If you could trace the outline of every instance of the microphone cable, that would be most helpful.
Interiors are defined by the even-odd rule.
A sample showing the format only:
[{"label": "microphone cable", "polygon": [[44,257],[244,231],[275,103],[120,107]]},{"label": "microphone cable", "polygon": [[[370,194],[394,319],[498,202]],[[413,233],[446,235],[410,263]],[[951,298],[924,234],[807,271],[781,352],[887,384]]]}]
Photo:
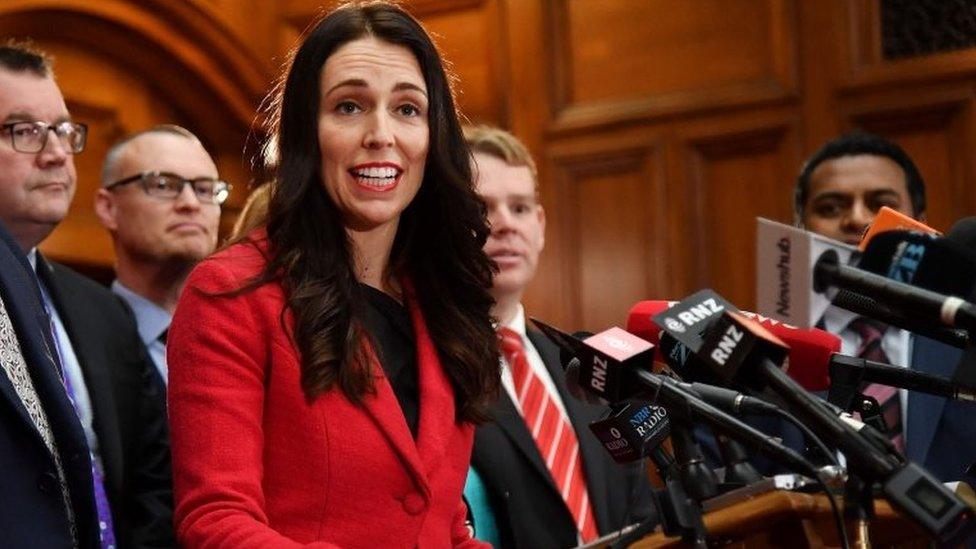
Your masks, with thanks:
[{"label": "microphone cable", "polygon": [[826,459],[828,465],[840,466],[834,454],[818,436],[808,427],[792,414],[782,409],[777,407],[775,413],[796,427],[803,435],[805,440],[810,447],[815,447]]}]

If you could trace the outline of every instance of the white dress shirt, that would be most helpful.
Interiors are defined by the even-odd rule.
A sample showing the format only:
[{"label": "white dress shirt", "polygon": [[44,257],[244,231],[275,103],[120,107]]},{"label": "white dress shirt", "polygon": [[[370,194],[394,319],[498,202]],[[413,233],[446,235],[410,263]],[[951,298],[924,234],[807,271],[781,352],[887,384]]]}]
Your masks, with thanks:
[{"label": "white dress shirt", "polygon": [[[550,374],[538,352],[526,335],[526,322],[523,305],[519,304],[516,314],[512,320],[504,326],[520,334],[524,346],[528,362],[533,371],[541,380],[550,397],[556,405],[565,421],[570,422],[566,410]],[[502,360],[503,366],[501,380],[505,389],[518,410],[522,412],[517,396],[511,369],[503,356]]]}]

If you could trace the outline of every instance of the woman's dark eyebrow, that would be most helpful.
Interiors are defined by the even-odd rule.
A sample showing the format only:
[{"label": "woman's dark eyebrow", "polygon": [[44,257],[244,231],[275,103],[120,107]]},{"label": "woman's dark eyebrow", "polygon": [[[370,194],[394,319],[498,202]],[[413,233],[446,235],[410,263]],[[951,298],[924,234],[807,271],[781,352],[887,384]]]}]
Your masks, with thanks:
[{"label": "woman's dark eyebrow", "polygon": [[[336,84],[327,90],[326,95],[330,94],[335,90],[341,87],[349,86],[352,87],[365,88],[370,86],[364,79],[347,79]],[[408,82],[399,82],[394,86],[393,91],[400,91],[409,90],[418,92],[427,97],[426,91],[418,85]]]}]

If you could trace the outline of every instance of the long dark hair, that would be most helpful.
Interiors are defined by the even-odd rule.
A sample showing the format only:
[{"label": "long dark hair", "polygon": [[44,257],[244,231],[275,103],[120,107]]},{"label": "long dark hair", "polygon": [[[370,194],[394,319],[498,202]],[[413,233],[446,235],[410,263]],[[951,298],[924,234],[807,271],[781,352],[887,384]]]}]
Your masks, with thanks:
[{"label": "long dark hair", "polygon": [[280,281],[286,291],[287,303],[295,318],[295,340],[301,354],[301,386],[309,401],[337,384],[349,399],[358,403],[376,387],[364,343],[365,334],[360,306],[364,299],[352,266],[353,251],[338,210],[323,186],[317,126],[320,96],[320,74],[327,58],[341,46],[356,39],[371,36],[409,49],[417,58],[429,94],[429,150],[420,190],[401,216],[390,259],[390,274],[411,279],[418,303],[454,391],[457,405],[457,420],[477,422],[487,419],[486,404],[499,390],[499,358],[490,316],[492,266],[482,249],[489,233],[484,210],[473,189],[469,152],[462,135],[446,71],[434,44],[418,22],[403,10],[386,2],[346,4],[324,17],[308,33],[297,51],[272,103],[271,132],[278,148],[276,172],[268,207],[267,232],[270,245],[270,260],[256,282]]}]

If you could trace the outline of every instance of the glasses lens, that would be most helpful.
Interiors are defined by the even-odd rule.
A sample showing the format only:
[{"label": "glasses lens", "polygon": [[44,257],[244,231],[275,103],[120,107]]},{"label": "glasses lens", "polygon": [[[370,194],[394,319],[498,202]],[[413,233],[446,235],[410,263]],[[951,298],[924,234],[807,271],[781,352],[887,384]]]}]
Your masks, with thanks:
[{"label": "glasses lens", "polygon": [[228,193],[227,191],[228,185],[223,181],[212,179],[197,179],[193,181],[194,191],[199,200],[204,203],[208,203],[221,204],[226,198]]},{"label": "glasses lens", "polygon": [[182,179],[171,175],[158,173],[150,173],[143,176],[142,181],[147,194],[162,198],[176,198],[180,193],[184,184]]},{"label": "glasses lens", "polygon": [[231,186],[227,183],[222,181],[218,181],[214,188],[213,201],[216,204],[220,205],[228,198]]},{"label": "glasses lens", "polygon": [[43,147],[46,133],[46,127],[42,125],[32,122],[15,123],[10,129],[13,141],[13,145],[15,150],[23,152],[35,153],[40,151]]},{"label": "glasses lens", "polygon": [[77,124],[68,122],[64,122],[56,127],[55,130],[63,147],[75,154],[82,152],[85,146],[87,131],[87,127],[82,124]]}]

